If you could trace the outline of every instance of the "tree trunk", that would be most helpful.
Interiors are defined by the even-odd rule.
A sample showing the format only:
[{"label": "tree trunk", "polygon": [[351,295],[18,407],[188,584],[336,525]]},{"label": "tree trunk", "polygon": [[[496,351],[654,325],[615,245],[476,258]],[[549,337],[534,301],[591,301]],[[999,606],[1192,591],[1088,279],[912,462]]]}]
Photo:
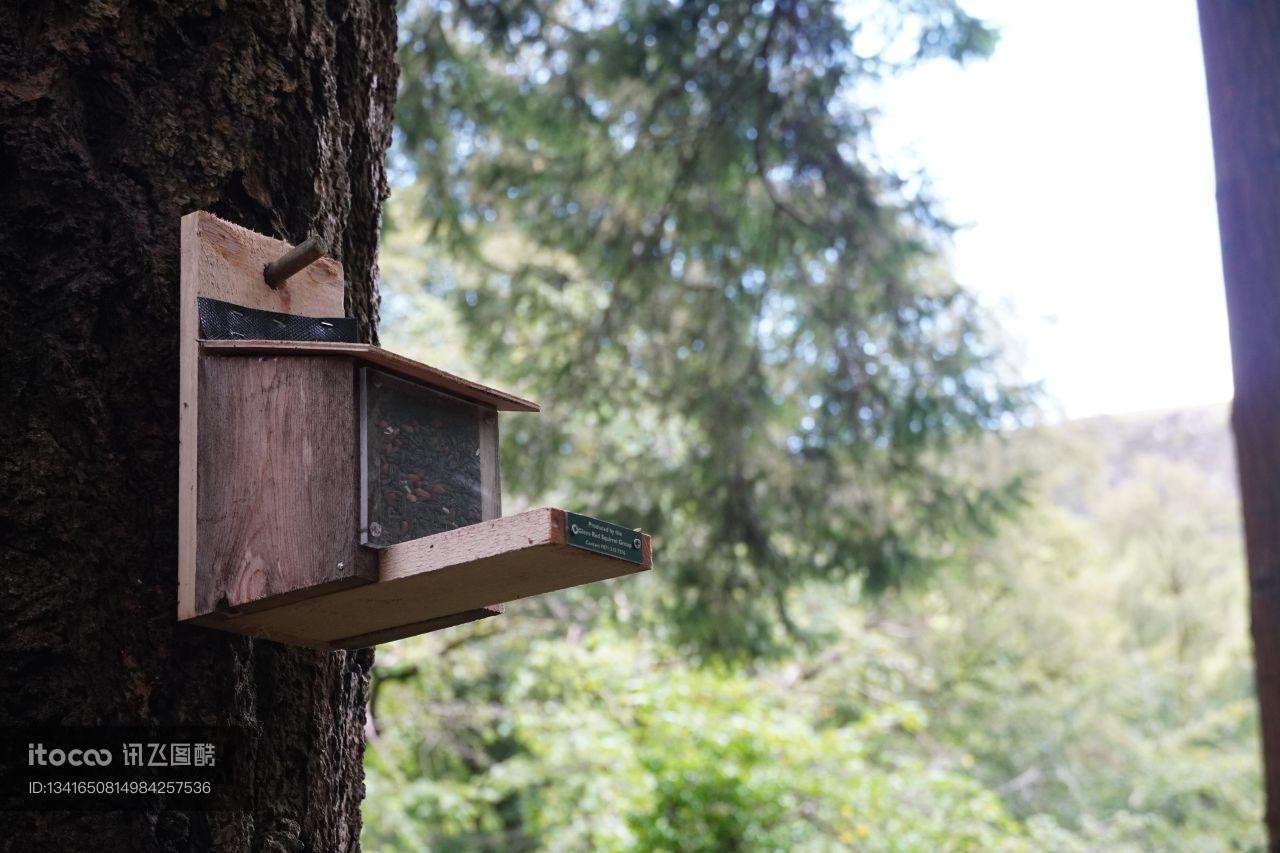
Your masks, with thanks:
[{"label": "tree trunk", "polygon": [[1217,177],[1217,195],[1235,382],[1233,414],[1251,590],[1251,608],[1267,797],[1266,820],[1272,849],[1280,849],[1280,5],[1271,0],[1200,0],[1199,10],[1207,75]]},{"label": "tree trunk", "polygon": [[0,458],[4,473],[0,583],[0,722],[69,725],[235,724],[252,726],[255,778],[247,781],[253,812],[127,812],[64,814],[11,813],[0,816],[0,848],[7,850],[351,850],[359,846],[363,727],[371,653],[317,653],[176,624],[177,538],[179,217],[196,208],[295,243],[316,230],[346,267],[348,311],[370,340],[376,317],[376,249],[395,86],[395,4],[390,0],[74,0],[18,0],[0,6],[0,326],[9,345],[0,372]]}]

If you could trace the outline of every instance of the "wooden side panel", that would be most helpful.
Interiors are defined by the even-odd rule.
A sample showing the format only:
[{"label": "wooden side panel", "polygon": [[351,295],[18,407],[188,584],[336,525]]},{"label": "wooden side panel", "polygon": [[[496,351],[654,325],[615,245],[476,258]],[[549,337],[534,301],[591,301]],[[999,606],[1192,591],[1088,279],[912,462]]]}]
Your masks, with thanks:
[{"label": "wooden side panel", "polygon": [[198,396],[198,339],[199,335],[196,296],[200,274],[199,224],[201,215],[192,213],[182,218],[180,232],[180,307],[179,368],[180,393],[179,430],[179,534],[178,551],[179,591],[178,618],[185,619],[195,616],[196,552],[196,517]]},{"label": "wooden side panel", "polygon": [[233,302],[250,307],[310,316],[342,316],[344,312],[344,282],[342,265],[331,259],[320,259],[273,291],[261,276],[265,264],[292,248],[289,244],[233,225],[201,210],[182,217],[180,232],[180,327],[179,568],[179,619],[192,618],[197,612],[197,528],[196,511],[198,482],[197,457],[200,395],[198,363],[200,359],[197,297],[203,296]]},{"label": "wooden side panel", "polygon": [[261,611],[205,621],[213,627],[285,641],[328,647],[351,647],[422,632],[417,626],[437,624],[441,621],[486,609],[494,604],[647,570],[651,565],[649,536],[643,534],[645,562],[639,565],[565,545],[563,509],[542,508],[387,547],[379,551],[379,582]]},{"label": "wooden side panel", "polygon": [[204,358],[199,365],[202,404],[199,415],[196,614],[228,609],[251,610],[372,580],[360,573],[370,562],[357,559],[356,429],[352,362],[340,358]]}]

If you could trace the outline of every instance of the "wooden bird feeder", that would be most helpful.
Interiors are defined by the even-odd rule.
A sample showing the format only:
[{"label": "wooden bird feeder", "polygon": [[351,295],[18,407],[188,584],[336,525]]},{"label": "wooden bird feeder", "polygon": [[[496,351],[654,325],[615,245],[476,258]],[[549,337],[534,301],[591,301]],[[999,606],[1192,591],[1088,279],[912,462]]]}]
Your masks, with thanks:
[{"label": "wooden bird feeder", "polygon": [[182,219],[181,244],[179,620],[195,624],[318,648],[356,648],[497,615],[504,602],[651,568],[650,536],[553,507],[503,517],[501,513],[497,412],[538,412],[538,405],[373,346],[354,342],[354,322],[344,318],[344,271],[313,238],[296,248],[197,211]]}]

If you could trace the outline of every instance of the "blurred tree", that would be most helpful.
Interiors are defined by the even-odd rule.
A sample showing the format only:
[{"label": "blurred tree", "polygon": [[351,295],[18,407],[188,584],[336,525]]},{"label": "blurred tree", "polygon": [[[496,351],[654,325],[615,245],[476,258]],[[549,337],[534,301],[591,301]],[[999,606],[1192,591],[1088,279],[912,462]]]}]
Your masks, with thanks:
[{"label": "blurred tree", "polygon": [[934,214],[920,176],[901,176],[879,165],[871,146],[870,113],[859,106],[866,85],[924,58],[943,56],[961,61],[988,53],[995,35],[951,0],[844,3],[798,0],[585,3],[464,0],[403,6],[397,167],[402,184],[415,180],[439,255],[428,287],[457,307],[478,362],[547,403],[547,413],[516,430],[503,461],[508,478],[524,494],[560,497],[576,508],[644,526],[658,536],[668,605],[681,635],[717,652],[765,652],[789,620],[785,593],[802,579],[860,576],[877,589],[922,575],[961,536],[983,528],[1011,502],[1016,481],[984,485],[961,476],[946,464],[949,446],[1017,418],[1027,395],[1004,380],[994,335],[971,298],[948,278],[938,257],[949,227]]}]

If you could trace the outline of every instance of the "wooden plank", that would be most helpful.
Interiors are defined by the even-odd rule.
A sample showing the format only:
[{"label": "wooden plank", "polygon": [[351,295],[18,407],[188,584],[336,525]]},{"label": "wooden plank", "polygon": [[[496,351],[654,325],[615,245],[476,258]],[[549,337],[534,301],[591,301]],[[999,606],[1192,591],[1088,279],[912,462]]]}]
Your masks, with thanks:
[{"label": "wooden plank", "polygon": [[198,377],[197,372],[199,331],[196,298],[200,271],[199,228],[200,214],[189,214],[180,221],[180,301],[179,370],[180,392],[179,423],[179,449],[178,618],[185,619],[195,616],[196,554],[196,516],[198,393]]},{"label": "wooden plank", "polygon": [[319,646],[338,646],[376,636],[390,636],[397,629],[561,589],[648,570],[652,566],[651,539],[643,533],[644,561],[638,564],[565,545],[563,509],[541,508],[380,549],[378,582],[266,610],[217,618],[216,628]]},{"label": "wooden plank", "polygon": [[197,238],[194,247],[199,259],[196,295],[259,309],[315,317],[345,317],[344,296],[345,287],[342,264],[330,258],[320,258],[273,289],[264,281],[264,266],[294,248],[291,244],[242,228],[202,211],[183,218],[193,220]]},{"label": "wooden plank", "polygon": [[320,259],[273,291],[261,276],[264,265],[292,248],[288,244],[223,221],[204,211],[184,215],[180,229],[180,306],[179,375],[180,393],[179,502],[179,619],[196,615],[197,534],[196,513],[198,481],[197,458],[199,414],[199,328],[196,299],[202,295],[251,307],[310,316],[344,316],[344,285],[342,265],[331,259]]},{"label": "wooden plank", "polygon": [[198,450],[196,614],[206,614],[221,609],[251,610],[376,580],[376,567],[357,555],[356,427],[352,361],[343,359],[265,358],[203,359],[198,366],[201,395]]},{"label": "wooden plank", "polygon": [[228,611],[221,611],[186,621],[189,625],[260,637],[278,643],[327,651],[364,648],[413,636],[417,636],[499,615],[505,611],[505,605],[499,604],[381,630],[362,635],[331,640],[320,639],[315,636],[296,636],[287,634],[275,629],[269,630],[249,629],[239,615]]},{"label": "wooden plank", "polygon": [[294,355],[347,357],[408,379],[418,381],[437,389],[474,402],[484,403],[502,411],[536,412],[540,410],[538,404],[506,392],[477,383],[373,345],[359,343],[254,340],[202,340],[199,345],[201,354],[209,356],[262,355]]},{"label": "wooden plank", "polygon": [[409,624],[334,641],[327,645],[332,648],[343,649],[354,649],[363,648],[412,636],[416,636],[499,615],[504,612],[505,605],[500,604]]}]

